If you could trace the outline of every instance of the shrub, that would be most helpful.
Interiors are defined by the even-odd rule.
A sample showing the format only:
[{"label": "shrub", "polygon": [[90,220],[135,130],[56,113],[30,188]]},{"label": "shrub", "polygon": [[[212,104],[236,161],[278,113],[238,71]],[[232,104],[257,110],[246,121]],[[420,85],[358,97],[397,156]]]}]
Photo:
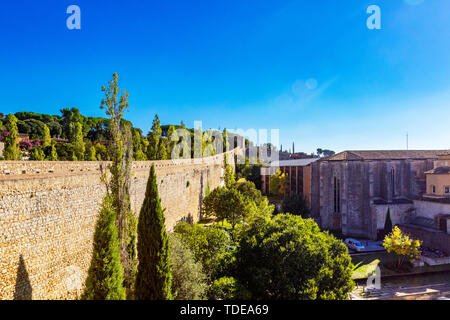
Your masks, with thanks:
[{"label": "shrub", "polygon": [[182,239],[187,245],[193,253],[196,261],[201,263],[204,271],[209,278],[212,279],[223,257],[222,257],[229,249],[230,243],[231,243],[229,235],[223,230],[213,227],[202,227],[198,225],[194,225],[184,222],[179,222],[174,229],[175,233],[181,236]]}]

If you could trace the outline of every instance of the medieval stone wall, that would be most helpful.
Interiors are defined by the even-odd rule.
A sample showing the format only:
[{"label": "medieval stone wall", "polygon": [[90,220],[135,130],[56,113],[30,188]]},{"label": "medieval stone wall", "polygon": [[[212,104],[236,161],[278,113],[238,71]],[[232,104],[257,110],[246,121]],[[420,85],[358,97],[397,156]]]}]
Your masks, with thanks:
[{"label": "medieval stone wall", "polygon": [[[101,171],[108,164],[97,162],[40,162],[22,161],[18,162],[0,161],[0,300],[9,299],[71,299],[79,297],[90,264],[93,236],[100,203],[105,193],[105,185],[100,181]],[[170,231],[178,220],[190,218],[197,222],[200,218],[200,207],[207,188],[214,189],[223,183],[223,154],[209,158],[159,161],[154,162],[157,174],[159,191],[166,218],[166,226]],[[131,190],[132,208],[137,215],[143,202],[149,172],[152,162],[134,162]],[[230,157],[233,165],[235,157]]]}]

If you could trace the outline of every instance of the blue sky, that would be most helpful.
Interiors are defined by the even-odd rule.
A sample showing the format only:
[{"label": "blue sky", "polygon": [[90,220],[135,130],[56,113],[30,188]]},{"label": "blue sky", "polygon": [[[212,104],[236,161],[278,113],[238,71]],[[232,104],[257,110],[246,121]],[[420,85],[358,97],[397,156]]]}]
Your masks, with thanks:
[{"label": "blue sky", "polygon": [[[318,147],[341,151],[347,149],[405,149],[408,131],[410,149],[450,149],[450,2],[446,0],[397,0],[375,1],[354,0],[340,1],[318,0],[266,1],[262,0],[148,1],[17,0],[3,2],[0,10],[1,62],[0,82],[1,112],[31,111],[56,114],[64,107],[78,107],[84,115],[100,116],[101,88],[115,71],[121,76],[121,87],[130,91],[130,110],[125,116],[145,132],[149,130],[154,114],[158,113],[163,124],[184,122],[192,128],[194,120],[203,120],[203,128],[280,129],[280,143],[286,148],[295,140],[296,151],[313,152]],[[66,26],[66,7],[76,3],[81,9],[81,30],[68,30]],[[373,3],[381,8],[382,30],[368,30],[366,8]]]}]

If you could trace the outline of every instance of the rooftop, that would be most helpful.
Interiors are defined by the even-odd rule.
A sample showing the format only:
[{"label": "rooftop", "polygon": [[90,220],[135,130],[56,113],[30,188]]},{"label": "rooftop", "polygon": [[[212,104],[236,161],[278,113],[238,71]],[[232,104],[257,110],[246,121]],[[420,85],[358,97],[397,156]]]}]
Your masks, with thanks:
[{"label": "rooftop", "polygon": [[264,167],[291,167],[306,166],[320,159],[321,158],[310,158],[306,159],[300,159],[286,160],[274,161]]},{"label": "rooftop", "polygon": [[328,158],[324,159],[325,160],[333,161],[352,160],[393,160],[416,159],[437,159],[439,154],[440,155],[450,151],[448,150],[353,150],[349,151],[344,151]]}]

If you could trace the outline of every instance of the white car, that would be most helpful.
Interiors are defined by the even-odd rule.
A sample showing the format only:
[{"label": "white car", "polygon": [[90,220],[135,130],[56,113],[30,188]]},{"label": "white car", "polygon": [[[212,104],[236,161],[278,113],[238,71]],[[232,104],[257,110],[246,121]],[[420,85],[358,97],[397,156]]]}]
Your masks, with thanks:
[{"label": "white car", "polygon": [[363,251],[365,248],[359,241],[351,238],[347,238],[344,242],[344,244],[348,246],[349,248],[358,252]]}]

